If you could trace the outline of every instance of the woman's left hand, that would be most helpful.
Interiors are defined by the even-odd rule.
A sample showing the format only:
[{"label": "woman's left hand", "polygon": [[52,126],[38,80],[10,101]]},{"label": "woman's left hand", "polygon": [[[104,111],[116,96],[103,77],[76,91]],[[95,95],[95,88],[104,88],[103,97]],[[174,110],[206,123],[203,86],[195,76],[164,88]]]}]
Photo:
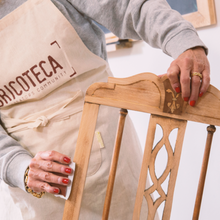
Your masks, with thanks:
[{"label": "woman's left hand", "polygon": [[[207,90],[210,84],[210,69],[209,62],[205,53],[204,49],[201,47],[196,47],[186,51],[180,55],[177,59],[172,62],[167,72],[167,75],[174,90],[178,93],[182,92],[182,98],[186,101],[192,106],[194,106],[198,98],[202,96]],[[193,72],[195,74],[192,76]]]}]

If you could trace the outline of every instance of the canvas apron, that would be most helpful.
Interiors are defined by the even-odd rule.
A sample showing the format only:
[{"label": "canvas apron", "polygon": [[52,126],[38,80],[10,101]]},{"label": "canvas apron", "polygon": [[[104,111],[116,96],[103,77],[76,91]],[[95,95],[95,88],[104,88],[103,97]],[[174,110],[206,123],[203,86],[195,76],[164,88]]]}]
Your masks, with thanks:
[{"label": "canvas apron", "polygon": [[[33,155],[40,151],[53,150],[63,153],[73,158],[82,111],[84,94],[89,85],[98,81],[106,81],[110,73],[107,62],[89,51],[83,43],[71,25],[50,0],[29,0],[0,21],[0,37],[1,58],[0,73],[4,74],[0,82],[0,107],[1,117],[8,133]],[[100,132],[105,146],[100,145],[96,138],[94,139],[83,199],[80,220],[96,220],[100,219],[105,196],[106,184],[108,176],[118,117],[118,109],[101,107],[96,130]],[[141,159],[141,150],[131,122],[128,116],[125,129],[126,134],[123,138],[121,152],[110,214],[110,219],[131,219],[134,204]],[[0,200],[1,208],[0,219],[8,220],[17,219],[54,220],[62,218],[65,200],[46,193],[40,200],[20,189],[11,187],[1,181],[1,192]]]}]

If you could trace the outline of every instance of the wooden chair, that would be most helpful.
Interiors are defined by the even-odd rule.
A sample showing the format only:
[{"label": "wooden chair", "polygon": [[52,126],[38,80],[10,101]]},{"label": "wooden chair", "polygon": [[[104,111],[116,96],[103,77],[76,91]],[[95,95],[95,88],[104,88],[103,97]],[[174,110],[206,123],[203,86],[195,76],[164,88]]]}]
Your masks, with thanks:
[{"label": "wooden chair", "polygon": [[[197,102],[196,106],[192,107],[182,100],[181,95],[174,92],[167,78],[165,77],[160,78],[151,73],[143,73],[128,78],[120,79],[110,77],[107,83],[96,83],[90,86],[86,94],[84,108],[74,159],[76,166],[75,175],[70,198],[66,202],[64,211],[63,220],[77,220],[79,216],[80,208],[82,197],[93,139],[97,117],[100,105],[106,105],[121,108],[111,168],[110,171],[103,213],[102,220],[107,220],[110,206],[119,153],[125,118],[127,113],[127,109],[149,113],[151,114],[140,177],[137,192],[135,205],[133,215],[133,220],[139,219],[143,197],[145,197],[148,204],[148,213],[146,217],[147,220],[154,220],[154,216],[161,203],[165,201],[163,216],[162,220],[169,220],[170,216],[174,190],[177,174],[184,134],[188,120],[202,123],[211,124],[207,129],[208,133],[207,140],[200,177],[194,211],[193,220],[198,219],[203,190],[212,138],[216,126],[220,126],[220,116],[219,112],[220,106],[220,91],[210,85],[208,91]],[[165,144],[168,155],[167,167],[161,176],[158,179],[155,174],[155,159],[159,150]],[[154,147],[153,145],[155,133],[155,129],[157,124],[161,126],[164,132],[162,140]],[[178,131],[174,153],[168,139],[170,132],[177,127]],[[170,176],[167,195],[160,186],[169,174]],[[148,168],[153,184],[149,189],[145,190],[146,179],[148,175]],[[150,196],[156,189],[160,195],[160,198],[153,202]]]}]

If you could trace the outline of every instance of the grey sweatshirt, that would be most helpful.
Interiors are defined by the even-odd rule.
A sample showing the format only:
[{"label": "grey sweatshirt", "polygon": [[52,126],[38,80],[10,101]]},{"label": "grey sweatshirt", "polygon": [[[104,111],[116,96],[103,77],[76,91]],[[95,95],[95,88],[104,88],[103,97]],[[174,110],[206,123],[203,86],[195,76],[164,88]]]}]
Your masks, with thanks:
[{"label": "grey sweatshirt", "polygon": [[[143,40],[153,47],[160,48],[168,55],[176,58],[184,51],[192,47],[201,46],[207,49],[198,36],[192,25],[184,20],[180,14],[172,10],[165,0],[79,0],[51,0],[69,21],[90,51],[106,60],[107,58],[105,44],[105,36],[101,29],[96,25],[95,21],[104,26],[120,38],[125,39],[132,39]],[[4,181],[12,187],[19,187],[24,190],[24,172],[33,156],[8,135],[0,125],[0,180]],[[6,0],[4,4],[0,4],[0,18],[6,16],[26,0]]]}]

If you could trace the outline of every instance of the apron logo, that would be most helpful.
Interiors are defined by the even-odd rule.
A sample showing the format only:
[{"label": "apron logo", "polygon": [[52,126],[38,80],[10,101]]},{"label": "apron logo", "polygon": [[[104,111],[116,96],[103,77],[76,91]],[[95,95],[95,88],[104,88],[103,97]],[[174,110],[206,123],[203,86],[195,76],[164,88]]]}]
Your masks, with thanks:
[{"label": "apron logo", "polygon": [[[10,102],[15,101],[12,103],[16,103],[15,99],[19,96],[21,96],[25,93],[29,92],[29,96],[32,94],[33,96],[33,91],[30,91],[31,88],[35,87],[40,84],[41,84],[56,74],[58,70],[62,70],[63,66],[55,60],[52,56],[48,56],[48,60],[46,61],[40,61],[38,65],[33,65],[30,69],[18,76],[7,84],[3,86],[5,88],[0,88],[0,107],[4,106]],[[64,75],[61,72],[54,80],[59,78]],[[49,86],[51,82],[49,80],[48,84]],[[27,97],[23,100],[27,99],[28,97],[26,96]],[[65,70],[64,73],[66,74]],[[39,89],[36,90],[39,91]]]}]

